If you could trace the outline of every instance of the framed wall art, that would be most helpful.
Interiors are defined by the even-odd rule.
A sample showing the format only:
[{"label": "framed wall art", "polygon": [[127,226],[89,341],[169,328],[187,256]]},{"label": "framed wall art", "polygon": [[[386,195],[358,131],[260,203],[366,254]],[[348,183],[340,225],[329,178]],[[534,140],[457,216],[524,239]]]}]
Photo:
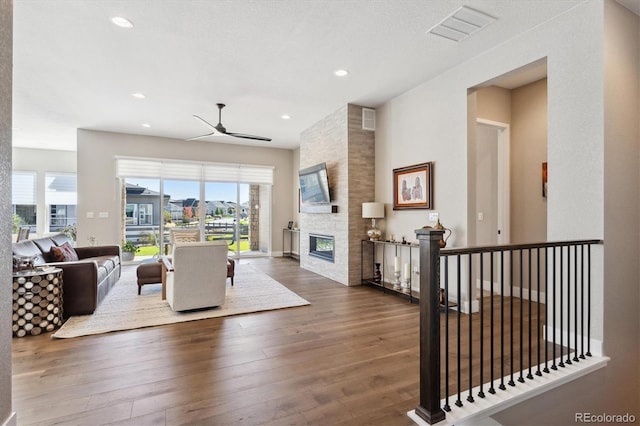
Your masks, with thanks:
[{"label": "framed wall art", "polygon": [[433,192],[432,183],[432,172],[433,166],[432,162],[427,162],[419,164],[395,169],[393,169],[394,191],[394,210],[411,209],[432,209],[432,196]]},{"label": "framed wall art", "polygon": [[547,162],[543,162],[542,165],[542,197],[546,198],[547,196],[548,179]]}]

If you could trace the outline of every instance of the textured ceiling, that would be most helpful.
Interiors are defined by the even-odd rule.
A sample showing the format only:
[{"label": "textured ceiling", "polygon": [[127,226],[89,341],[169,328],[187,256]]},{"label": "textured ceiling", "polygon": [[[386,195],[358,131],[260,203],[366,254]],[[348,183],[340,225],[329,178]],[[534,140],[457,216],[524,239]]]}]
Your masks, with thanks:
[{"label": "textured ceiling", "polygon": [[[80,0],[14,0],[14,146],[76,150],[76,128],[160,136],[184,139],[206,133],[210,130],[191,116],[196,113],[216,125],[218,101],[228,104],[221,119],[228,131],[268,136],[273,142],[256,142],[222,136],[211,137],[206,140],[287,148],[298,147],[300,132],[348,102],[373,108],[433,77],[444,70],[571,9],[582,0],[344,0],[235,0],[231,1],[151,0],[94,1]],[[424,33],[463,4],[496,17],[497,21],[459,44]],[[118,28],[109,21],[112,16],[124,16],[136,24],[132,30]],[[337,68],[349,69],[350,75],[339,79],[332,74]],[[131,93],[144,92],[146,99],[134,99]],[[291,115],[291,120],[280,119],[284,113]]]}]

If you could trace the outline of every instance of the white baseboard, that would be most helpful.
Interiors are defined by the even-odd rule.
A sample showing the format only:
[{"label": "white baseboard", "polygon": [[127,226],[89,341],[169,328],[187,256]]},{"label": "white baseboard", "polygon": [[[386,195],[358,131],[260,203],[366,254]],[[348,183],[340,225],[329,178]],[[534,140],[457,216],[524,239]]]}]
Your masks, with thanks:
[{"label": "white baseboard", "polygon": [[[563,331],[556,327],[555,331],[556,333],[556,344],[560,344],[560,338],[562,337],[563,346],[568,347],[574,350],[576,335],[574,332]],[[589,342],[590,344],[590,351],[593,356],[603,356],[603,342],[597,339],[591,338]],[[544,328],[545,337],[548,342],[552,342],[553,329],[550,325]],[[582,351],[582,334],[577,334],[578,344],[578,351]],[[587,343],[585,340],[585,353],[587,350]]]},{"label": "white baseboard", "polygon": [[[524,299],[525,300],[529,300],[529,296],[532,301],[536,302],[540,301],[544,302],[545,296],[545,292],[542,291],[540,292],[532,289],[529,294],[529,289],[525,288],[522,289],[522,298],[520,292],[520,287],[516,286],[511,287],[507,286],[503,295],[509,297],[507,296],[511,296]],[[487,291],[491,291],[491,282],[484,279],[482,290]],[[499,283],[494,283],[494,294],[501,295],[501,289]],[[480,284],[478,279],[476,284],[476,288],[480,291]]]},{"label": "white baseboard", "polygon": [[2,425],[3,426],[17,426],[17,414],[16,412],[12,412]]}]

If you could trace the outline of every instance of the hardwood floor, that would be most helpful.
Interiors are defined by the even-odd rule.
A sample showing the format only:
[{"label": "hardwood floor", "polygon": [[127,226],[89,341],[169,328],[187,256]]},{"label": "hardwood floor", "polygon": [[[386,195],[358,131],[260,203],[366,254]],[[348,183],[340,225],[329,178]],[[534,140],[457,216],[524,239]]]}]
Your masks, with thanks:
[{"label": "hardwood floor", "polygon": [[[310,302],[309,306],[205,320],[72,339],[50,340],[50,333],[13,340],[13,410],[18,412],[18,425],[99,424],[132,425],[414,425],[405,413],[417,406],[419,398],[419,306],[369,287],[347,287],[303,269],[290,258],[245,259]],[[462,314],[461,331],[462,338],[461,390],[469,388],[469,347],[473,349],[472,381],[474,386],[479,384],[479,314],[473,314],[473,342],[468,343],[468,316]],[[451,311],[449,315],[450,343],[450,395],[457,392],[455,345],[457,312]],[[484,379],[488,381],[490,365],[488,315],[485,310]],[[507,340],[505,353],[495,352],[493,360],[498,379],[500,361],[509,373],[509,344]],[[519,330],[515,329],[514,358],[519,371]],[[501,297],[485,298],[485,309],[494,304],[497,314]],[[444,350],[442,346],[442,388],[444,392]],[[517,298],[513,307],[519,321],[519,306]],[[527,351],[529,345],[526,336],[521,350]],[[495,328],[496,348],[500,339]],[[509,309],[510,298],[506,298],[505,309]],[[444,336],[444,312],[441,317]],[[531,315],[537,314],[535,303]],[[528,305],[524,317],[528,317]]]},{"label": "hardwood floor", "polygon": [[303,425],[413,425],[405,413],[418,403],[418,306],[367,287],[347,287],[302,269],[291,259],[251,259],[250,262],[310,302],[308,306],[71,339],[51,340],[49,334],[13,340],[13,410],[17,412],[19,425],[79,424],[160,425],[198,424],[207,425]]}]

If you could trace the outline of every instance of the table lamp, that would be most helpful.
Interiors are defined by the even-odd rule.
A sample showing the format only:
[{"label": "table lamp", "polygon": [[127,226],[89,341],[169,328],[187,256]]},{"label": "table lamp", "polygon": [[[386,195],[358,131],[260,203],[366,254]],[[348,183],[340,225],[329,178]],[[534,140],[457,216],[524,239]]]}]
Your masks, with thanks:
[{"label": "table lamp", "polygon": [[379,240],[382,234],[380,230],[376,226],[376,219],[380,218],[384,218],[384,203],[376,202],[362,203],[362,218],[370,218],[372,221],[372,227],[366,232],[370,240],[373,241]]}]

